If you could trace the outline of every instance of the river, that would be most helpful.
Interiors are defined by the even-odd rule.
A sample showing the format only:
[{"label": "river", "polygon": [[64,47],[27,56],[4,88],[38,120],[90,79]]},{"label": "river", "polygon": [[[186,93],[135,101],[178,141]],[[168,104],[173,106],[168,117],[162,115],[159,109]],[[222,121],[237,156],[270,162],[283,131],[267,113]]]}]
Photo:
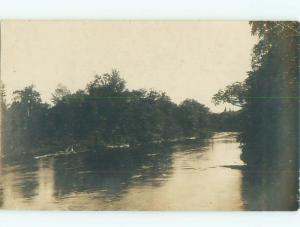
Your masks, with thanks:
[{"label": "river", "polygon": [[155,146],[133,150],[113,150],[106,152],[89,152],[49,157],[39,159],[27,158],[12,162],[2,161],[0,173],[0,205],[2,209],[41,210],[155,210],[245,210],[245,204],[242,185],[243,176],[243,163],[240,159],[241,150],[236,139],[237,133],[215,133],[211,138],[201,141],[169,146]]}]

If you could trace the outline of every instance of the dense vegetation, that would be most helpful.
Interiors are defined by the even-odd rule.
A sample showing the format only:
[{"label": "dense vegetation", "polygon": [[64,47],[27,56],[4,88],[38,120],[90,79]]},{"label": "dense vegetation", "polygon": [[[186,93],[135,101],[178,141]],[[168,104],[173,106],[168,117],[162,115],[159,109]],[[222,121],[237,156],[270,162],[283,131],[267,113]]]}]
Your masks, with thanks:
[{"label": "dense vegetation", "polygon": [[[241,108],[239,112],[225,111],[219,114],[209,112],[208,108],[194,100],[187,99],[178,105],[172,102],[165,93],[152,90],[128,90],[116,70],[111,73],[98,76],[83,89],[72,93],[62,85],[58,86],[53,95],[52,104],[43,103],[39,94],[33,86],[26,87],[22,90],[14,92],[14,100],[7,106],[4,99],[1,103],[2,115],[2,145],[13,154],[30,150],[34,153],[41,152],[49,146],[64,149],[72,145],[96,150],[110,145],[119,145],[128,144],[133,147],[142,144],[181,140],[191,137],[204,137],[211,131],[240,131],[239,141],[242,148],[241,159],[247,164],[247,168],[244,172],[243,186],[247,192],[243,191],[245,199],[249,202],[249,209],[276,210],[286,210],[297,209],[298,179],[298,147],[299,133],[298,129],[299,121],[298,117],[299,99],[299,24],[295,22],[251,22],[252,34],[258,37],[258,43],[253,47],[251,68],[245,81],[241,82],[236,82],[219,91],[213,98],[214,104],[229,103]],[[1,85],[1,98],[5,98],[5,90]],[[250,195],[250,199],[245,198]]]},{"label": "dense vegetation", "polygon": [[[223,90],[221,90],[212,98],[215,103],[227,102],[242,107],[241,114],[241,133],[239,140],[242,146],[242,153],[241,157],[248,167],[263,172],[263,177],[253,178],[261,181],[261,190],[267,193],[260,202],[265,203],[264,209],[294,209],[298,206],[296,197],[298,185],[298,142],[299,138],[298,127],[298,119],[299,97],[298,93],[299,79],[298,69],[299,67],[299,24],[296,22],[251,22],[252,34],[258,36],[259,40],[253,49],[252,56],[252,68],[244,82],[238,82],[228,86]],[[276,201],[282,204],[275,204],[271,202],[276,195]],[[283,197],[280,200],[278,193]],[[272,207],[265,204],[272,204]],[[252,184],[257,186],[257,182]],[[269,173],[268,177],[265,173]]]},{"label": "dense vegetation", "polygon": [[219,113],[210,113],[209,122],[209,129],[215,132],[239,132],[241,129],[241,123],[240,111],[236,111],[228,110],[227,112],[226,107],[223,112]]},{"label": "dense vegetation", "polygon": [[209,112],[208,108],[194,100],[188,99],[178,105],[172,102],[165,93],[152,90],[127,90],[124,81],[116,70],[111,73],[98,76],[86,86],[86,89],[72,93],[64,85],[59,85],[53,94],[52,105],[42,102],[40,94],[35,90],[34,86],[28,86],[21,90],[14,92],[14,97],[11,104],[3,107],[4,118],[3,123],[4,135],[4,144],[11,153],[31,150],[33,153],[38,149],[40,153],[43,148],[56,146],[62,150],[71,145],[80,146],[91,149],[97,149],[108,145],[113,146],[125,144],[132,146],[143,144],[179,140],[191,137],[203,137],[209,134],[208,125]]}]

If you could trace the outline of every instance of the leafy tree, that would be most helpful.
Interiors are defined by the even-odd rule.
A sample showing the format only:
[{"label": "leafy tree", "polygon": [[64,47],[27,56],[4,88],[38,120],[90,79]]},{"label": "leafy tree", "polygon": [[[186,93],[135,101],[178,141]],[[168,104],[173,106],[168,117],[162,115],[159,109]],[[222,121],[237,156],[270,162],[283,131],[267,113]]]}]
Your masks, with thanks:
[{"label": "leafy tree", "polygon": [[45,127],[47,112],[49,105],[42,103],[41,98],[39,92],[35,91],[33,85],[26,87],[22,90],[14,91],[14,97],[13,102],[8,110],[7,116],[7,120],[6,126],[8,127],[7,131],[6,129],[8,142],[11,146],[20,144],[25,145],[39,144],[42,140],[45,135]]},{"label": "leafy tree", "polygon": [[68,95],[72,94],[71,93],[70,90],[67,89],[67,87],[61,84],[58,84],[57,89],[56,87],[54,94],[53,92],[51,101],[55,104],[56,104],[61,101],[62,101],[62,99]]},{"label": "leafy tree", "polygon": [[96,75],[94,80],[87,85],[87,89],[89,94],[91,95],[100,96],[107,96],[115,94],[119,94],[123,92],[125,88],[125,84],[126,84],[124,80],[120,78],[119,72],[116,70],[112,70],[111,74],[107,73],[106,73],[102,75]]},{"label": "leafy tree", "polygon": [[[252,56],[252,68],[242,86],[238,86],[238,90],[231,86],[218,93],[213,98],[216,104],[223,102],[228,102],[232,104],[237,104],[242,107],[241,114],[241,133],[239,140],[242,146],[242,153],[241,158],[247,164],[248,168],[257,170],[261,173],[253,184],[260,189],[258,193],[265,193],[261,197],[265,200],[261,209],[268,210],[289,210],[298,208],[297,192],[298,186],[298,143],[299,145],[298,118],[299,54],[299,37],[300,31],[298,22],[274,22],[264,21],[262,22],[250,22],[252,30],[252,34],[258,36],[259,40],[253,49]],[[276,195],[278,203],[274,204],[274,197]],[[278,174],[274,175],[269,172],[275,170]],[[282,184],[275,184],[279,182]]]},{"label": "leafy tree", "polygon": [[242,107],[245,105],[246,99],[247,88],[247,84],[240,82],[236,82],[232,84],[227,86],[226,87],[224,90],[220,90],[214,95],[212,100],[215,105],[218,105],[222,103],[227,103],[231,104],[235,106]]},{"label": "leafy tree", "polygon": [[202,130],[207,128],[208,116],[208,108],[194,100],[190,99],[185,99],[179,106],[179,121],[183,130],[183,135],[189,137],[193,136],[197,136],[201,134]]}]

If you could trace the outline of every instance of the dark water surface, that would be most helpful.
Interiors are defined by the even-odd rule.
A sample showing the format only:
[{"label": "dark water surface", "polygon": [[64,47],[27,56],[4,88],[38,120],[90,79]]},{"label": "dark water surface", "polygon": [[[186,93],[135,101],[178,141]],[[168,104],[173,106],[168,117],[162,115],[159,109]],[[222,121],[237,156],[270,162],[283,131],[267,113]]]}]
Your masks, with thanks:
[{"label": "dark water surface", "polygon": [[242,181],[243,177],[243,163],[240,159],[241,150],[236,140],[236,133],[216,133],[212,138],[196,143],[187,143],[179,145],[165,146],[155,146],[133,150],[114,150],[103,152],[91,152],[77,153],[37,159],[27,158],[10,163],[2,160],[0,174],[0,204],[3,209],[66,210],[245,210],[247,204],[243,199],[245,192]]}]

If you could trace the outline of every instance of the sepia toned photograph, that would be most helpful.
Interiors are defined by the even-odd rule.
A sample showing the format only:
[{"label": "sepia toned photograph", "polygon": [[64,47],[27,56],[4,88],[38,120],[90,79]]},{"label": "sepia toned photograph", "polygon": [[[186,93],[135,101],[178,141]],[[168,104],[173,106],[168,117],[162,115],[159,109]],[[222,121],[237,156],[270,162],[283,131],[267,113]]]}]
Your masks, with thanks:
[{"label": "sepia toned photograph", "polygon": [[299,69],[300,24],[293,21],[95,21],[5,21],[1,22],[0,50],[1,82],[0,210],[148,211],[294,211],[298,209],[299,189]]}]

